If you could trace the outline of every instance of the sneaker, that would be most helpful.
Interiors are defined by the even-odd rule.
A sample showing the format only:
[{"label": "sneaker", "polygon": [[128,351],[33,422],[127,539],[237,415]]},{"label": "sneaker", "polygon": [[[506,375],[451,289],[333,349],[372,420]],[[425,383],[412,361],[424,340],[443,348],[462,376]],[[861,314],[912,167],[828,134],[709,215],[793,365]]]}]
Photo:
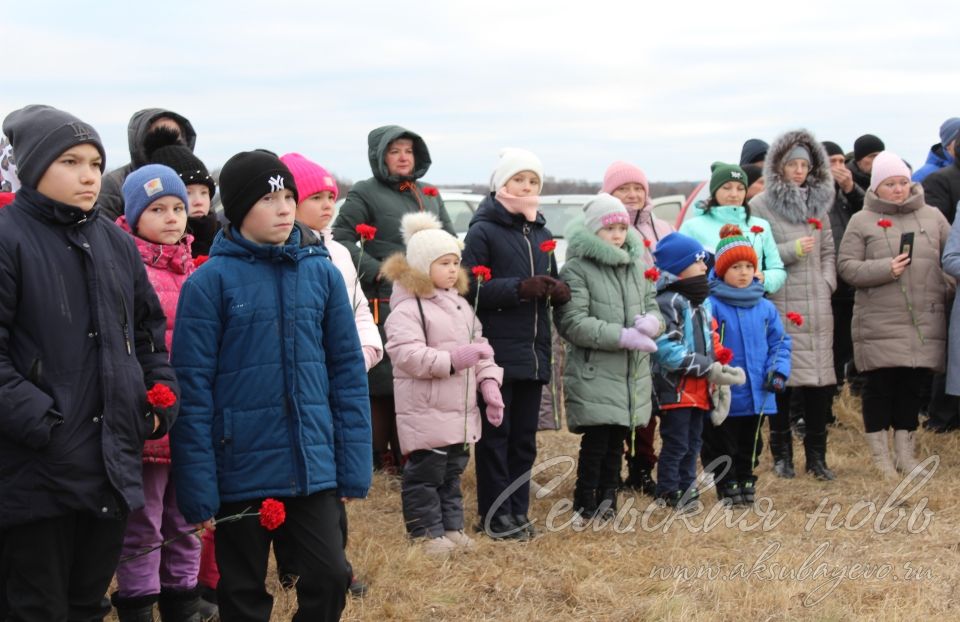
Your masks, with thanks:
[{"label": "sneaker", "polygon": [[465,550],[471,550],[475,548],[476,544],[474,540],[465,534],[462,529],[454,531],[453,530],[445,531],[444,536],[455,544],[459,548]]},{"label": "sneaker", "polygon": [[368,588],[367,584],[359,579],[355,576],[352,576],[349,588],[348,587],[350,595],[356,598],[362,598],[366,595]]},{"label": "sneaker", "polygon": [[423,544],[423,550],[426,555],[436,557],[448,555],[457,549],[457,545],[445,536],[433,538],[425,538]]}]

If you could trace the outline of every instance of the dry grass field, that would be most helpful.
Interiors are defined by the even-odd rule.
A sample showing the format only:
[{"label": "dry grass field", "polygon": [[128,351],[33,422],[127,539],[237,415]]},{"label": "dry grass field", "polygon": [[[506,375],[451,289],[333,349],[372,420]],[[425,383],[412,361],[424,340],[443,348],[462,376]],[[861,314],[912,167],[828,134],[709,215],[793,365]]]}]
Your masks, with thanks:
[{"label": "dry grass field", "polygon": [[[649,498],[620,494],[620,516],[600,529],[578,532],[568,525],[572,514],[557,502],[571,498],[575,476],[560,477],[573,464],[568,459],[534,476],[546,488],[530,509],[543,535],[530,543],[501,543],[477,536],[477,550],[445,559],[428,558],[405,538],[400,507],[400,481],[377,474],[369,499],[351,503],[349,557],[370,588],[366,598],[349,600],[343,619],[359,620],[681,620],[685,622],[729,620],[881,620],[960,619],[960,604],[955,596],[960,578],[960,434],[936,435],[918,431],[918,456],[939,456],[934,476],[922,486],[918,478],[897,493],[897,481],[883,481],[872,467],[863,439],[858,400],[844,394],[837,403],[838,423],[831,431],[827,461],[839,476],[836,482],[821,483],[802,473],[802,447],[796,445],[798,478],[784,481],[771,476],[769,453],[765,451],[759,471],[758,506],[754,511],[715,509],[715,491],[704,494],[705,512],[682,520],[667,509],[648,509]],[[564,431],[539,433],[539,462],[563,456],[576,457],[579,437]],[[295,596],[272,581],[270,588],[277,596],[273,620],[289,620],[295,608]],[[465,473],[464,490],[468,522],[476,519],[473,465]],[[553,530],[546,524],[553,511]]]}]

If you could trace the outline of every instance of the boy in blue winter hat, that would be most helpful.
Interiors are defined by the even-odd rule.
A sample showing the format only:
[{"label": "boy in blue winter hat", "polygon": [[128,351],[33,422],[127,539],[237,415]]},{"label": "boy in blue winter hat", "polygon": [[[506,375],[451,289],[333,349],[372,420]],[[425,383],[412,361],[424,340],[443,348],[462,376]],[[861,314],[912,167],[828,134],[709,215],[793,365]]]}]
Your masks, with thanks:
[{"label": "boy in blue winter hat", "polygon": [[653,355],[652,371],[655,401],[660,414],[662,447],[658,464],[657,495],[665,504],[682,511],[694,508],[699,504],[699,494],[695,486],[697,458],[701,449],[704,420],[716,405],[712,404],[710,394],[711,385],[743,384],[745,376],[741,369],[728,366],[717,361],[719,342],[711,312],[704,249],[700,243],[684,234],[673,233],[660,240],[654,253],[655,263],[661,274],[649,276],[657,278],[657,301],[666,327],[664,333],[656,340],[657,350]]},{"label": "boy in blue winter hat", "polygon": [[183,382],[183,417],[171,433],[172,462],[179,508],[188,522],[213,528],[216,519],[259,507],[265,498],[274,497],[286,505],[286,520],[272,533],[250,518],[216,525],[216,555],[221,575],[217,596],[222,619],[269,620],[273,601],[264,586],[269,550],[275,532],[281,536],[294,553],[289,561],[300,577],[296,584],[299,612],[293,619],[339,620],[351,575],[344,553],[344,499],[365,497],[372,479],[371,432],[366,370],[357,331],[343,329],[356,324],[344,280],[323,246],[304,225],[294,222],[298,195],[293,175],[274,153],[258,150],[236,154],[223,167],[220,179],[225,214],[229,222],[215,239],[209,258],[182,287],[175,328],[172,361]]}]

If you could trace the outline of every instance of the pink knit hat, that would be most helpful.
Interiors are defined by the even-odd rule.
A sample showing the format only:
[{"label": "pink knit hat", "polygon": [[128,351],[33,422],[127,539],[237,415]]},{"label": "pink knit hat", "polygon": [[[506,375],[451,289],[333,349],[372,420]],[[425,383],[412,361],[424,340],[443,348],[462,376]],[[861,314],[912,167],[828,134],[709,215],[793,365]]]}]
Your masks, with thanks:
[{"label": "pink knit hat", "polygon": [[319,192],[326,191],[332,192],[334,201],[338,195],[338,187],[334,178],[321,166],[315,163],[298,153],[288,153],[279,158],[286,165],[292,174],[300,197],[302,201]]},{"label": "pink knit hat", "polygon": [[602,192],[610,194],[619,187],[627,183],[638,183],[643,186],[647,197],[647,203],[650,202],[649,193],[649,182],[644,172],[639,168],[629,163],[622,161],[616,161],[608,167],[604,176],[602,188]]},{"label": "pink knit hat", "polygon": [[873,162],[871,174],[870,190],[875,192],[878,186],[886,179],[897,176],[901,176],[910,179],[912,174],[909,168],[903,160],[897,155],[890,151],[883,151],[876,156]]}]

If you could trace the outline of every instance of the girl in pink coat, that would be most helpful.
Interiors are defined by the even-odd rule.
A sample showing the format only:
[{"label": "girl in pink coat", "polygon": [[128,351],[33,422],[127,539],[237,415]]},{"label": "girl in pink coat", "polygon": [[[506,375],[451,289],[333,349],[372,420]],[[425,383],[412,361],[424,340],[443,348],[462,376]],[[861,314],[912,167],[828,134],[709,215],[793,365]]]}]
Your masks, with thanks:
[{"label": "girl in pink coat", "polygon": [[[192,236],[186,235],[188,195],[185,185],[174,170],[164,165],[149,164],[131,173],[123,184],[125,210],[116,224],[132,235],[167,319],[165,347],[170,352],[175,318],[181,287],[195,268],[191,254]],[[200,544],[196,538],[182,537],[155,551],[121,563],[117,570],[118,591],[112,597],[121,619],[142,619],[135,616],[152,610],[153,604],[158,602],[163,619],[184,620],[197,613],[200,606],[197,579],[200,557]],[[130,512],[121,557],[135,555],[191,528],[178,510],[172,481],[169,439],[165,436],[160,439],[146,441],[143,453],[143,481],[146,507]]]},{"label": "girl in pink coat", "polygon": [[486,405],[486,414],[491,425],[499,426],[505,409],[500,390],[504,371],[493,362],[493,351],[482,334],[471,303],[461,296],[468,290],[468,277],[460,266],[462,242],[442,229],[440,223],[428,212],[406,214],[400,223],[407,254],[395,254],[384,263],[380,274],[393,282],[392,311],[385,324],[387,352],[393,362],[398,434],[402,452],[409,457],[403,472],[402,501],[404,518],[409,536],[424,539],[424,551],[435,556],[473,547],[473,541],[463,533],[464,520],[460,477],[469,459],[469,445],[480,439],[481,427],[476,393],[480,392]]}]

